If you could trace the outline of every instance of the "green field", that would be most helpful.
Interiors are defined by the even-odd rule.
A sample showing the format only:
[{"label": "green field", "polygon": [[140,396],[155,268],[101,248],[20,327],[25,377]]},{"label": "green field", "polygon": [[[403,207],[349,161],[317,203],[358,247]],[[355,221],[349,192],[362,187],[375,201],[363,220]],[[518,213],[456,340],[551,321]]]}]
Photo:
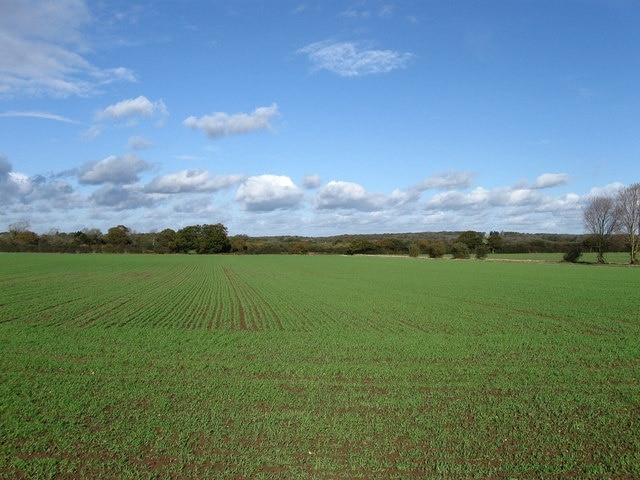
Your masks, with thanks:
[{"label": "green field", "polygon": [[0,254],[0,478],[73,479],[87,478],[144,479],[219,478],[227,479],[468,478],[599,478],[627,479],[640,478],[640,269],[623,266],[576,265],[547,262],[468,261],[336,256],[189,256]]}]

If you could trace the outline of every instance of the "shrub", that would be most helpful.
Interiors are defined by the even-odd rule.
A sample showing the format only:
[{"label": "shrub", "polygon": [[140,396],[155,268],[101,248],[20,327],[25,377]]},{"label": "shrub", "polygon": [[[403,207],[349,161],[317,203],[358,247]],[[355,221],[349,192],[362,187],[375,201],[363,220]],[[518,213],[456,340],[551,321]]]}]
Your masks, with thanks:
[{"label": "shrub", "polygon": [[430,243],[429,252],[429,256],[432,258],[440,258],[444,255],[446,251],[446,247],[443,241],[434,241]]},{"label": "shrub", "polygon": [[455,242],[452,247],[452,252],[453,258],[458,259],[469,259],[470,255],[469,247],[464,243],[460,242]]},{"label": "shrub", "polygon": [[415,258],[419,256],[421,252],[421,250],[420,246],[416,243],[411,243],[408,248],[408,252],[410,257]]},{"label": "shrub", "polygon": [[478,259],[485,259],[487,256],[489,252],[489,247],[484,244],[480,244],[476,249],[475,253],[475,257]]},{"label": "shrub", "polygon": [[571,245],[565,253],[563,257],[563,258],[565,262],[575,263],[578,261],[582,254],[582,249],[580,245]]}]

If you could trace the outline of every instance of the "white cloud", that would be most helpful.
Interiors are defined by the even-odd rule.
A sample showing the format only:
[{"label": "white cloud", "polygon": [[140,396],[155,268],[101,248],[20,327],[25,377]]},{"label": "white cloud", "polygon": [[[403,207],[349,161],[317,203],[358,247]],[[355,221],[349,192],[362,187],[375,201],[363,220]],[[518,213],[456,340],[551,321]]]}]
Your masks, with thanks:
[{"label": "white cloud", "polygon": [[393,70],[405,67],[414,56],[413,54],[389,50],[366,49],[356,42],[339,42],[328,40],[310,44],[298,50],[298,53],[307,55],[314,66],[314,70],[327,70],[341,76],[350,77],[387,73]]},{"label": "white cloud", "polygon": [[98,85],[116,80],[135,80],[135,75],[125,67],[101,68],[92,64],[83,56],[88,50],[82,30],[91,23],[92,18],[88,8],[83,0],[61,0],[54,2],[43,0],[9,1],[0,2],[0,75],[0,94],[50,95],[60,97],[66,97],[72,95],[84,95],[94,92]]},{"label": "white cloud", "polygon": [[144,194],[138,185],[117,185],[109,184],[103,186],[91,194],[90,199],[95,206],[102,207],[107,207],[116,211],[129,210],[145,207],[153,207],[153,199],[149,196]]},{"label": "white cloud", "polygon": [[136,98],[123,100],[115,104],[108,106],[104,110],[97,112],[95,116],[97,120],[119,120],[124,118],[140,116],[148,118],[155,116],[165,117],[169,114],[163,100],[152,102],[144,96],[140,96]]},{"label": "white cloud", "polygon": [[139,174],[151,168],[151,165],[136,155],[132,154],[128,154],[121,157],[111,156],[96,162],[89,162],[80,168],[78,175],[79,182],[83,184],[100,184],[110,182],[116,184],[130,184],[139,181]]},{"label": "white cloud", "polygon": [[485,208],[491,197],[491,192],[481,187],[478,187],[469,192],[451,191],[436,194],[426,202],[427,209],[448,210],[475,209]]},{"label": "white cloud", "polygon": [[37,111],[7,111],[9,112],[0,113],[0,117],[26,117],[35,118],[58,121],[66,123],[78,123],[78,122],[63,116],[47,112]]},{"label": "white cloud", "polygon": [[297,207],[303,198],[303,193],[292,181],[288,176],[273,175],[265,174],[266,175],[253,176],[246,179],[239,187],[235,197],[235,200],[243,204],[244,209],[250,211],[270,211],[280,209],[284,209]]},{"label": "white cloud", "polygon": [[445,172],[432,175],[428,177],[423,181],[417,184],[415,188],[421,191],[430,189],[449,190],[459,188],[468,188],[471,184],[474,174],[470,172],[454,171]]},{"label": "white cloud", "polygon": [[361,185],[355,183],[343,181],[331,181],[317,192],[314,204],[315,208],[320,209],[351,209],[363,211],[372,211],[381,209],[385,203],[383,196],[368,193]]},{"label": "white cloud", "polygon": [[609,196],[613,197],[617,195],[617,194],[625,185],[619,182],[614,182],[614,183],[606,185],[602,187],[594,187],[588,192],[587,197],[605,196]]},{"label": "white cloud", "polygon": [[127,149],[132,150],[142,150],[150,147],[153,144],[148,140],[139,136],[133,136],[128,139],[127,145]]},{"label": "white cloud", "polygon": [[279,115],[278,108],[275,103],[270,106],[256,108],[251,114],[243,113],[230,114],[223,112],[218,112],[198,118],[191,116],[184,120],[183,124],[188,127],[194,129],[203,129],[209,138],[219,138],[236,134],[248,133],[253,131],[260,130],[271,129],[271,121]]},{"label": "white cloud", "polygon": [[313,189],[318,187],[321,185],[322,181],[320,176],[316,174],[309,174],[304,176],[303,180],[302,185],[305,189]]},{"label": "white cloud", "polygon": [[[6,207],[13,206],[24,213],[33,210],[39,212],[47,212],[53,209],[62,209],[66,211],[73,208],[77,208],[80,203],[78,195],[74,193],[72,186],[65,182],[61,181],[55,176],[46,177],[42,175],[31,177],[23,173],[13,171],[11,165],[5,157],[0,156],[0,204]],[[10,214],[8,210],[2,213]]]},{"label": "white cloud", "polygon": [[539,176],[536,181],[531,188],[542,189],[549,188],[561,185],[566,185],[570,180],[570,176],[565,173],[546,173]]},{"label": "white cloud", "polygon": [[159,176],[155,178],[145,187],[145,191],[156,193],[171,194],[193,192],[213,192],[234,186],[240,183],[246,177],[242,175],[230,175],[212,176],[208,171],[191,169],[175,173]]}]

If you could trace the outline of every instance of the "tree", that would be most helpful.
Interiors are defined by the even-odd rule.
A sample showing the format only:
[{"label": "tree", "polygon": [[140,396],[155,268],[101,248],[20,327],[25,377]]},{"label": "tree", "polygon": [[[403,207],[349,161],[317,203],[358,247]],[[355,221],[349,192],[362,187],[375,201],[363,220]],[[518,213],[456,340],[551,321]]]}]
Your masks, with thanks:
[{"label": "tree", "polygon": [[409,256],[413,258],[417,258],[420,254],[421,253],[421,249],[418,243],[414,242],[409,245],[408,250]]},{"label": "tree", "polygon": [[26,251],[32,252],[37,250],[39,238],[37,234],[31,231],[27,230],[23,230],[16,233],[13,239],[17,249],[17,251],[21,252]]},{"label": "tree", "polygon": [[627,236],[627,241],[630,254],[630,263],[633,264],[639,263],[637,258],[640,241],[640,183],[635,183],[620,190],[617,197],[617,213],[619,224],[619,230]]},{"label": "tree", "polygon": [[431,241],[428,253],[431,258],[441,258],[446,252],[446,246],[444,242],[439,240]]},{"label": "tree", "polygon": [[200,225],[195,226],[188,226],[178,230],[175,236],[175,248],[177,252],[188,253],[193,251],[197,251],[200,233]]},{"label": "tree", "polygon": [[157,234],[154,240],[153,247],[154,252],[163,254],[168,253],[175,251],[175,246],[176,232],[169,228],[163,230]]},{"label": "tree", "polygon": [[475,254],[476,259],[485,259],[489,253],[490,250],[487,244],[484,243],[476,247]]},{"label": "tree", "polygon": [[617,228],[618,218],[618,210],[614,199],[607,196],[597,196],[590,199],[584,209],[583,214],[584,225],[586,229],[591,235],[590,239],[597,252],[597,263],[602,264],[606,263],[604,254],[609,244],[611,236]]},{"label": "tree", "polygon": [[455,242],[452,246],[452,252],[453,258],[458,259],[467,259],[470,257],[470,253],[469,248],[467,244],[463,242]]},{"label": "tree", "polygon": [[129,228],[123,225],[118,225],[118,226],[109,228],[107,233],[104,238],[106,243],[112,247],[114,251],[119,252],[124,251],[125,246],[131,243],[131,240],[129,236],[130,231]]},{"label": "tree", "polygon": [[208,224],[203,225],[200,229],[198,248],[198,253],[202,254],[221,253],[225,253],[231,251],[231,245],[227,233],[227,228],[219,223],[214,225]]},{"label": "tree", "polygon": [[478,246],[483,244],[484,234],[473,231],[465,231],[460,234],[454,243],[464,243],[468,248],[470,252],[475,250]]},{"label": "tree", "polygon": [[504,244],[504,240],[503,239],[499,232],[495,231],[491,231],[487,240],[491,253],[494,253],[502,248]]}]

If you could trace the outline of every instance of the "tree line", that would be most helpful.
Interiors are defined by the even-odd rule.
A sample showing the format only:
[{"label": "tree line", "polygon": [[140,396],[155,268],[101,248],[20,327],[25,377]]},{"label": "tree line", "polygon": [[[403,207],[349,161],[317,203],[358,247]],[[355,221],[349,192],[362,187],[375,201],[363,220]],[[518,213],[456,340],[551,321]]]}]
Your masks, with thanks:
[{"label": "tree line", "polygon": [[[451,255],[457,258],[483,257],[491,253],[564,253],[573,248],[584,250],[595,250],[597,243],[590,235],[562,234],[532,234],[503,231],[478,232],[470,230],[466,231],[342,235],[325,237],[277,236],[251,237],[247,235],[229,236],[226,227],[220,223],[188,226],[178,230],[167,228],[160,231],[136,232],[123,225],[113,226],[104,233],[98,229],[88,229],[67,233],[55,230],[39,235],[29,229],[29,222],[19,222],[9,226],[9,230],[0,234],[0,251],[7,252],[109,253],[202,254],[335,254],[408,255],[412,256],[427,255],[434,258]],[[626,236],[613,233],[607,240],[608,251],[624,251],[626,247]]]}]

